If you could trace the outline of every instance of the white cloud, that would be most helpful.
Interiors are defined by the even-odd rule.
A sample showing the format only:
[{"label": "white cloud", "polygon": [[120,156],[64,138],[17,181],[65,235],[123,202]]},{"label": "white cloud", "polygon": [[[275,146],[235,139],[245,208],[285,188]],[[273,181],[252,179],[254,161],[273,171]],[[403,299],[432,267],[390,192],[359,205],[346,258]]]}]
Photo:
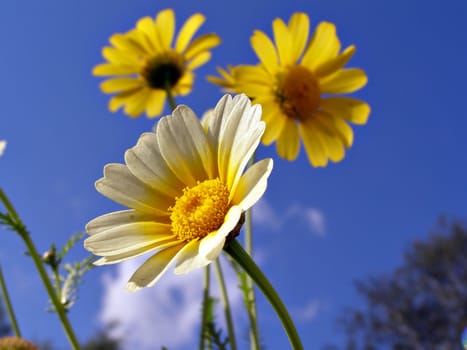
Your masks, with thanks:
[{"label": "white cloud", "polygon": [[[103,279],[104,287],[103,305],[100,311],[100,322],[104,325],[110,324],[116,321],[116,326],[110,330],[111,335],[122,340],[124,349],[160,349],[163,344],[172,350],[185,348],[192,344],[197,344],[200,321],[201,303],[203,284],[203,269],[199,269],[185,275],[175,275],[172,270],[168,271],[158,283],[153,287],[143,289],[134,293],[130,293],[124,290],[124,286],[131,275],[141,263],[141,259],[135,259],[118,264],[116,275],[105,274]],[[236,310],[236,315],[242,308],[241,293],[237,287],[238,283],[234,273],[227,262],[223,259],[222,263],[232,309]],[[213,267],[211,268],[212,294],[217,295],[217,285]],[[223,313],[219,311],[217,320],[225,331]],[[218,311],[223,309],[219,304]]]},{"label": "white cloud", "polygon": [[305,218],[307,221],[311,231],[320,236],[324,236],[325,234],[325,220],[323,212],[321,210],[314,208],[308,208],[304,210]]},{"label": "white cloud", "polygon": [[253,208],[253,224],[257,223],[261,225],[266,226],[270,229],[277,231],[282,227],[283,223],[280,218],[266,199],[265,201],[264,197],[263,197]]},{"label": "white cloud", "polygon": [[311,207],[306,207],[296,204],[288,208],[283,214],[277,213],[264,197],[253,207],[253,223],[261,225],[266,228],[275,231],[280,231],[281,228],[285,226],[287,222],[292,221],[301,220],[305,222],[310,232],[318,236],[324,236],[326,232],[326,222],[324,214],[320,209]]},{"label": "white cloud", "polygon": [[318,313],[322,308],[322,304],[317,300],[311,300],[303,307],[295,312],[297,319],[301,321],[310,321],[314,319],[315,319],[318,314]]}]

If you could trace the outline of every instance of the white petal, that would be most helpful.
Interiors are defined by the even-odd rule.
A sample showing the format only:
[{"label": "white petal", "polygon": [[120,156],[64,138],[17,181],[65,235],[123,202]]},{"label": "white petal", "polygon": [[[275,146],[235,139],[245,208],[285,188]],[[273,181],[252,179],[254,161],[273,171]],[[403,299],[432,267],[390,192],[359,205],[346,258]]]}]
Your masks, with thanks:
[{"label": "white petal", "polygon": [[244,211],[248,209],[258,201],[264,193],[267,187],[267,181],[273,167],[273,160],[269,158],[268,159],[264,159],[256,163],[249,168],[241,178],[234,194],[232,202],[240,207]]},{"label": "white petal", "polygon": [[135,291],[141,288],[154,285],[170,266],[173,261],[175,261],[177,255],[186,243],[183,243],[176,246],[168,248],[157,253],[145,261],[132,276],[126,286],[127,291]]},{"label": "white petal", "polygon": [[222,122],[219,134],[218,161],[220,177],[230,190],[233,187],[244,167],[255,150],[264,131],[265,124],[260,121],[261,115],[261,105],[251,106],[251,103],[247,96],[242,94],[235,96],[231,103],[231,109],[222,116]]},{"label": "white petal", "polygon": [[149,214],[143,213],[133,210],[123,210],[109,213],[98,217],[90,221],[86,226],[86,230],[88,234],[93,235],[98,233],[109,229],[113,227],[127,224],[135,222],[146,222],[154,220],[154,216]]},{"label": "white petal", "polygon": [[177,177],[186,185],[191,187],[196,185],[197,181],[208,178],[212,175],[213,161],[211,151],[205,134],[200,122],[192,110],[185,106],[178,106],[171,117],[162,118],[158,123],[156,132],[159,143],[161,153],[168,165]]},{"label": "white petal", "polygon": [[183,248],[178,257],[176,265],[174,271],[177,274],[184,274],[189,272],[197,268],[203,267],[209,264],[211,261],[200,255],[199,252],[200,240],[192,240]]},{"label": "white petal", "polygon": [[236,190],[237,185],[244,170],[250,159],[253,155],[258,146],[265,129],[265,125],[262,121],[259,128],[255,128],[250,131],[245,133],[242,138],[238,139],[235,144],[235,151],[231,153],[231,160],[230,165],[228,171],[228,177],[230,185],[231,194],[229,200],[232,198],[233,194]]},{"label": "white petal", "polygon": [[181,243],[181,241],[177,240],[168,240],[166,243],[162,242],[158,242],[151,245],[147,247],[140,248],[128,251],[123,253],[112,255],[105,256],[98,260],[93,263],[93,265],[99,266],[101,265],[114,264],[143,255],[156,251],[167,248],[172,247]]},{"label": "white petal", "polygon": [[[203,117],[202,123],[206,133],[207,138],[212,150],[213,159],[217,160],[218,158],[219,136],[223,119],[224,113],[230,110],[231,106],[232,97],[229,95],[224,95],[219,101],[214,109],[205,113]],[[218,176],[217,172],[214,176]]]},{"label": "white petal", "polygon": [[162,224],[154,222],[137,222],[116,226],[91,236],[84,241],[84,247],[96,255],[104,256],[120,254],[129,251],[149,246],[155,243],[164,241],[175,238],[171,231],[171,226],[167,224]]},{"label": "white petal", "polygon": [[104,168],[104,177],[97,181],[95,185],[97,190],[102,194],[118,203],[126,206],[149,214],[164,215],[169,215],[166,211],[173,203],[174,198],[169,198],[158,192],[142,182],[133,175],[125,165],[119,164],[107,164]]},{"label": "white petal", "polygon": [[232,206],[227,213],[223,225],[216,231],[211,233],[202,239],[200,245],[199,250],[199,254],[203,257],[211,261],[217,258],[221,252],[224,246],[227,235],[233,230],[239,221],[243,210],[238,206]]},{"label": "white petal", "polygon": [[160,152],[156,134],[154,133],[144,133],[139,139],[136,146],[128,150],[125,154],[125,161],[133,174],[141,180],[150,186],[169,196],[175,197],[179,196],[182,190],[185,186],[174,174],[168,166]]}]

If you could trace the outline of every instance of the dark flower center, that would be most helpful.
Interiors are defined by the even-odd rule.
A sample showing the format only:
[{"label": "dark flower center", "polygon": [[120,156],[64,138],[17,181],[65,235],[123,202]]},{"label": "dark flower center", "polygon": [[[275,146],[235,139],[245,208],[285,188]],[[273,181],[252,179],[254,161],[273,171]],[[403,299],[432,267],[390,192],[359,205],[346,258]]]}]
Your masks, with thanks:
[{"label": "dark flower center", "polygon": [[166,87],[173,88],[184,74],[184,68],[183,63],[179,55],[174,53],[170,53],[162,56],[158,56],[150,59],[145,63],[141,72],[141,75],[149,86],[154,89],[165,89]]},{"label": "dark flower center", "polygon": [[295,119],[299,121],[303,121],[311,117],[320,107],[321,94],[318,83],[311,71],[304,67],[299,65],[291,66],[287,71],[278,75],[279,85],[278,89],[276,92],[276,100],[279,104],[282,112],[290,118]]}]

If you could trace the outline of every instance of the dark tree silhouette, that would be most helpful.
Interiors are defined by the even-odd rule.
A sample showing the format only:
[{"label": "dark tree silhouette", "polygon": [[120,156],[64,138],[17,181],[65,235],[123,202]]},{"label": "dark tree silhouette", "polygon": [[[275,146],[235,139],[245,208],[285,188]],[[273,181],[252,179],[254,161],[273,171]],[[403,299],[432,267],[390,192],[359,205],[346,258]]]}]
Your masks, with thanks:
[{"label": "dark tree silhouette", "polygon": [[117,339],[110,336],[111,330],[118,324],[115,322],[111,322],[113,323],[108,324],[105,329],[99,330],[92,338],[82,345],[81,350],[121,350],[121,343],[120,339]]},{"label": "dark tree silhouette", "polygon": [[402,350],[462,350],[461,339],[462,330],[467,326],[467,227],[461,222],[441,219],[435,231],[426,242],[416,241],[406,253],[403,264],[388,275],[373,277],[356,283],[357,291],[365,298],[366,310],[347,310],[339,322],[347,337],[346,350],[356,349],[375,350],[385,349]]}]

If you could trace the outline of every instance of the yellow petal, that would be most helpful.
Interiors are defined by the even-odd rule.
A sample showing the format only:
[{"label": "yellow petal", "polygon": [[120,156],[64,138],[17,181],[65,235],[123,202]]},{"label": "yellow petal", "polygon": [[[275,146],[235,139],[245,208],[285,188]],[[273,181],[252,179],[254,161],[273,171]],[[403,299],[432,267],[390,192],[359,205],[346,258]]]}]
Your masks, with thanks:
[{"label": "yellow petal", "polygon": [[291,17],[289,21],[289,25],[290,35],[292,39],[291,50],[291,60],[296,63],[302,54],[306,44],[308,38],[309,32],[309,28],[310,24],[308,15],[304,13],[294,13]]},{"label": "yellow petal", "polygon": [[144,47],[147,52],[151,53],[155,53],[161,50],[160,38],[159,40],[154,21],[149,16],[143,18],[138,21],[136,27],[137,31],[131,32],[134,38],[140,45]]},{"label": "yellow petal", "polygon": [[193,41],[189,45],[186,50],[184,54],[185,60],[189,60],[201,52],[209,50],[219,45],[221,41],[219,37],[215,34],[206,34],[198,37]]},{"label": "yellow petal", "polygon": [[301,123],[299,125],[299,132],[301,136],[309,161],[313,167],[323,167],[327,165],[328,161],[326,155],[326,149],[321,139],[320,140],[319,132],[316,127],[312,121]]},{"label": "yellow petal", "polygon": [[147,101],[146,112],[148,117],[151,118],[161,115],[162,112],[164,108],[165,103],[166,93],[162,90],[152,90],[149,96]]},{"label": "yellow petal", "polygon": [[161,44],[163,49],[170,49],[171,45],[174,36],[175,28],[175,17],[173,9],[165,9],[167,10],[160,11],[157,15],[155,20],[155,24],[159,38]]},{"label": "yellow petal", "polygon": [[336,29],[333,23],[325,22],[321,22],[318,26],[305,53],[301,63],[313,71],[320,65],[328,60],[336,57],[340,49],[340,42],[336,34]]},{"label": "yellow petal", "polygon": [[235,82],[236,80],[234,76],[234,67],[230,65],[229,65],[226,70],[223,69],[219,67],[216,68],[217,72],[221,75],[221,77],[211,76],[207,76],[207,80],[210,82],[220,86],[223,87],[226,92],[236,92]]},{"label": "yellow petal", "polygon": [[139,90],[129,98],[127,100],[125,104],[125,108],[124,110],[125,114],[129,115],[130,117],[135,118],[139,116],[143,113],[146,108],[146,103],[150,93],[150,90],[146,88]]},{"label": "yellow petal", "polygon": [[331,161],[335,162],[339,162],[344,158],[345,154],[345,149],[342,141],[339,137],[335,135],[331,135],[325,132],[319,132],[319,136],[326,150],[326,155]]},{"label": "yellow petal", "polygon": [[327,61],[317,67],[314,73],[317,78],[324,77],[333,73],[344,67],[347,62],[351,59],[355,52],[355,46],[351,45],[345,49],[342,53],[335,58]]},{"label": "yellow petal", "polygon": [[273,95],[273,91],[271,87],[271,86],[265,84],[252,82],[238,82],[237,87],[238,85],[238,90],[243,93],[244,93],[251,98],[253,98],[261,96],[266,96]]},{"label": "yellow petal", "polygon": [[282,158],[292,161],[296,159],[299,153],[300,147],[300,140],[298,132],[298,128],[296,123],[294,119],[289,118],[285,118],[286,120],[285,124],[281,133],[276,143],[276,148],[279,155]]},{"label": "yellow petal", "polygon": [[[142,48],[143,52],[141,56],[153,55],[156,51],[160,51],[160,44],[158,41],[157,35],[152,35],[152,33],[150,37],[143,31],[136,28],[126,34],[128,37],[128,41]],[[151,23],[147,23],[148,26],[153,26],[151,18]],[[148,28],[147,30],[148,32],[152,29]]]},{"label": "yellow petal", "polygon": [[344,69],[340,70],[333,74],[325,78],[319,80],[319,84],[320,88],[323,93],[337,94],[344,93],[351,93],[361,88],[366,85],[367,81],[367,77],[364,71],[360,69],[356,68],[351,68],[349,69]]},{"label": "yellow petal", "polygon": [[205,21],[205,17],[201,14],[197,13],[188,18],[180,30],[175,44],[175,50],[180,53],[184,51],[194,35]]},{"label": "yellow petal", "polygon": [[112,35],[110,39],[109,40],[112,45],[119,49],[123,50],[127,50],[132,52],[136,55],[143,55],[147,53],[144,49],[138,42],[131,38],[131,35],[118,33],[113,35]]},{"label": "yellow petal", "polygon": [[264,112],[262,118],[264,122],[265,120],[266,126],[265,131],[262,137],[262,144],[269,145],[278,139],[282,132],[286,123],[287,118],[277,107],[273,113],[268,113]]},{"label": "yellow petal", "polygon": [[139,91],[140,88],[139,88],[132,90],[124,91],[113,97],[109,100],[109,104],[108,107],[111,112],[115,112],[120,108],[126,104],[128,99]]},{"label": "yellow petal", "polygon": [[178,81],[176,86],[174,87],[173,92],[175,96],[178,95],[184,96],[190,93],[191,92],[194,81],[194,74],[190,72],[186,72],[180,80]]},{"label": "yellow petal", "polygon": [[290,35],[289,30],[285,23],[279,18],[278,18],[273,21],[272,27],[273,25],[273,32],[278,54],[279,56],[280,63],[283,67],[293,63],[292,60],[292,50],[291,50],[293,38]]},{"label": "yellow petal", "polygon": [[98,65],[94,67],[93,72],[92,70],[93,75],[100,76],[125,75],[136,74],[137,74],[139,70],[137,66],[131,65],[117,65],[110,63],[104,63]]},{"label": "yellow petal", "polygon": [[266,71],[263,66],[259,65],[254,66],[252,65],[243,65],[235,67],[235,78],[240,81],[245,81],[258,83],[262,84],[269,85],[274,83],[275,78]]},{"label": "yellow petal", "polygon": [[321,129],[331,135],[337,135],[342,141],[346,147],[350,147],[353,143],[353,131],[351,127],[343,120],[333,115],[328,114],[324,113],[316,113],[314,116],[315,122],[319,124]]},{"label": "yellow petal", "polygon": [[211,52],[209,51],[206,51],[202,52],[193,57],[193,58],[188,64],[186,68],[189,70],[194,70],[199,67],[203,65],[209,61],[211,57]]},{"label": "yellow petal", "polygon": [[330,114],[343,119],[347,120],[352,123],[361,125],[366,124],[370,113],[370,106],[366,103],[360,100],[354,98],[346,97],[332,97],[330,98],[323,98],[321,101],[321,106],[324,111]]},{"label": "yellow petal", "polygon": [[262,31],[256,30],[250,40],[253,49],[258,57],[260,61],[268,72],[274,75],[278,70],[278,58],[277,54],[276,49],[273,44],[269,37]]},{"label": "yellow petal", "polygon": [[110,79],[103,82],[99,85],[103,93],[113,93],[130,90],[137,88],[142,86],[142,82],[140,80],[133,78],[116,78],[114,79]]},{"label": "yellow petal", "polygon": [[117,49],[112,47],[104,47],[102,51],[102,56],[108,61],[115,64],[121,64],[134,65],[138,66],[139,62],[138,58],[133,52],[126,50]]}]

